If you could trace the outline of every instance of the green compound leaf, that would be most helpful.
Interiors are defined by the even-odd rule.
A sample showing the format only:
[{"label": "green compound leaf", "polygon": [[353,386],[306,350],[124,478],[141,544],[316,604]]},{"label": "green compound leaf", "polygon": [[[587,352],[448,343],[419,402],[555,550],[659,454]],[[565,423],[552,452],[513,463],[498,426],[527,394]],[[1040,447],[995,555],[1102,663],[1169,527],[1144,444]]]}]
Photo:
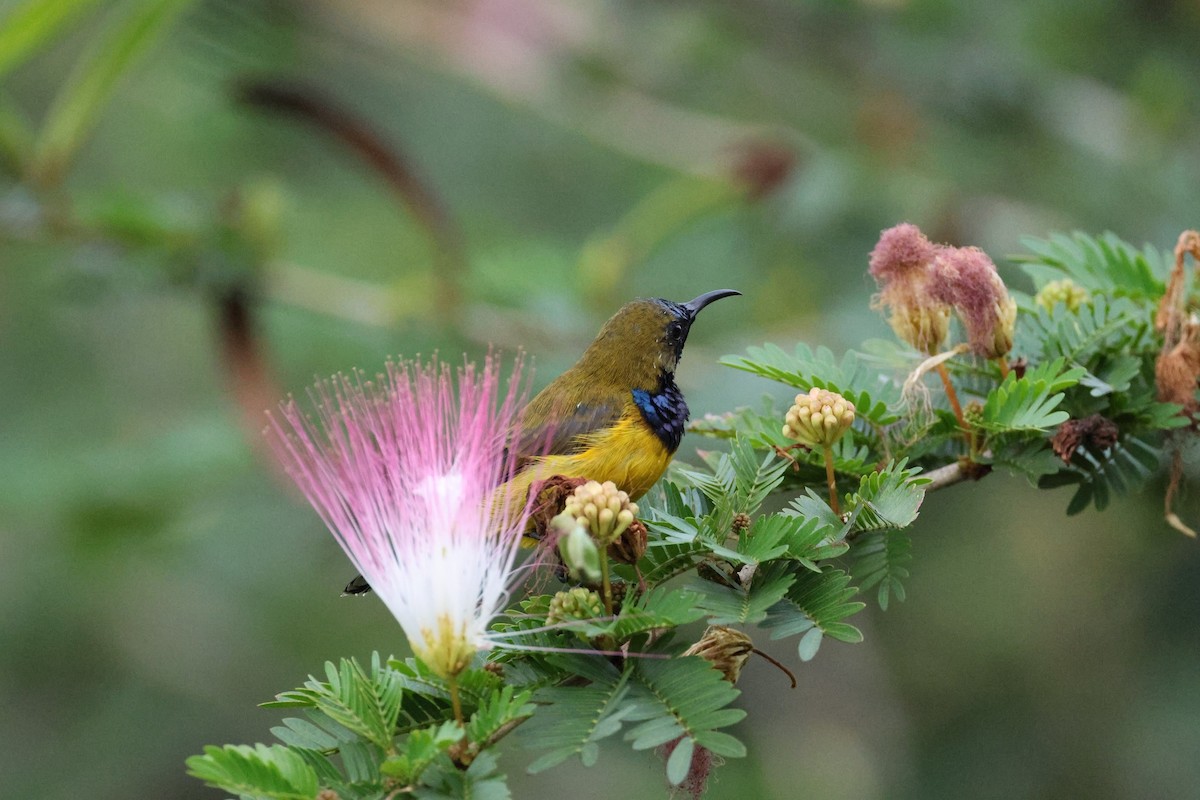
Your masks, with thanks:
[{"label": "green compound leaf", "polygon": [[888,426],[900,419],[896,410],[901,404],[900,388],[893,383],[880,381],[879,374],[866,358],[853,351],[848,351],[839,362],[828,348],[819,347],[815,352],[803,343],[798,343],[791,355],[776,345],[768,343],[760,347],[748,347],[746,356],[728,355],[719,360],[721,364],[765,377],[805,391],[815,387],[839,393],[855,405],[857,416],[877,426]]},{"label": "green compound leaf", "polygon": [[743,757],[746,749],[737,739],[716,729],[736,723],[745,717],[745,710],[726,707],[741,694],[708,661],[694,655],[666,660],[645,659],[635,663],[631,685],[632,708],[625,717],[626,722],[638,722],[625,736],[635,750],[650,749],[684,737],[720,756]]},{"label": "green compound leaf", "polygon": [[587,686],[562,686],[543,689],[536,694],[537,701],[545,704],[521,732],[522,740],[527,748],[548,751],[529,766],[529,772],[536,774],[575,756],[586,766],[594,766],[599,756],[599,742],[619,731],[633,707],[627,703],[629,672],[619,673],[606,662],[599,664],[596,659],[580,656],[561,659],[565,671],[591,679]]},{"label": "green compound leaf", "polygon": [[1148,245],[1140,251],[1110,232],[1098,237],[1076,232],[1070,235],[1054,234],[1049,239],[1023,238],[1022,243],[1032,254],[1015,257],[1040,288],[1050,281],[1066,277],[1093,293],[1156,299],[1162,296],[1165,288],[1164,280],[1171,268],[1170,256]]},{"label": "green compound leaf", "polygon": [[694,587],[698,594],[697,606],[709,615],[708,624],[715,625],[756,624],[765,619],[768,610],[783,598],[795,580],[795,575],[788,572],[786,566],[778,563],[770,566],[754,575],[749,587],[731,586],[705,581],[695,582]]},{"label": "green compound leaf", "polygon": [[[1055,391],[1055,383],[1041,378],[1037,375],[1028,375],[1019,379],[1011,372],[1002,383],[990,392],[986,400],[978,427],[994,433],[1044,431],[1057,426],[1069,418],[1068,412],[1056,410],[1066,396],[1060,391]],[[1073,376],[1076,382],[1083,374],[1083,370],[1071,370],[1068,374]]]},{"label": "green compound leaf", "polygon": [[335,751],[344,740],[306,720],[297,718],[284,718],[281,726],[272,727],[270,732],[286,745],[320,751]]},{"label": "green compound leaf", "polygon": [[638,634],[659,629],[673,628],[699,619],[704,614],[697,604],[697,595],[691,589],[659,586],[649,592],[625,604],[616,620],[607,625],[599,624],[594,627],[594,633],[606,634],[619,642],[625,642]]},{"label": "green compound leaf", "polygon": [[516,692],[512,685],[504,685],[481,703],[467,724],[467,736],[474,742],[484,743],[495,733],[507,725],[529,717],[534,713],[535,707],[530,701],[532,692],[528,691]]},{"label": "green compound leaf", "polygon": [[[267,707],[310,707],[324,715],[343,729],[372,743],[383,750],[389,747],[394,736],[404,692],[403,676],[391,667],[383,665],[377,652],[373,657],[370,677],[355,659],[342,659],[339,664],[326,663],[326,681],[322,682],[311,676],[300,689],[278,695],[275,702],[263,704]],[[305,736],[305,730],[298,731],[289,725],[293,736]]]},{"label": "green compound leaf", "polygon": [[284,746],[259,744],[252,747],[243,745],[207,746],[203,755],[193,756],[187,759],[188,773],[212,786],[257,800],[264,797],[273,800],[313,800],[319,789],[318,773],[299,752]]},{"label": "green compound leaf", "polygon": [[1152,338],[1149,328],[1150,310],[1145,304],[1141,305],[1128,298],[1097,295],[1074,311],[1061,304],[1050,309],[1038,308],[1035,313],[1023,314],[1016,335],[1015,351],[1041,364],[1060,359],[1067,365],[1087,366],[1108,355],[1152,347]]},{"label": "green compound leaf", "polygon": [[911,561],[911,539],[907,532],[902,530],[879,530],[865,533],[853,543],[852,555],[855,559],[853,570],[855,576],[860,582],[860,589],[864,592],[878,584],[877,600],[881,609],[886,611],[892,596],[902,603],[905,599],[905,591],[901,581],[909,577],[908,565]]},{"label": "green compound leaf", "polygon": [[906,460],[891,464],[883,470],[861,476],[859,491],[846,497],[846,508],[858,511],[854,527],[860,530],[897,529],[907,527],[916,519],[925,495],[924,487],[929,481],[918,476],[920,468],[905,469]]},{"label": "green compound leaf", "polygon": [[996,447],[990,456],[981,457],[981,463],[988,463],[1005,469],[1012,474],[1024,476],[1031,486],[1036,486],[1044,476],[1055,474],[1063,468],[1063,462],[1053,451],[1044,437],[1039,437],[1004,443]]},{"label": "green compound leaf", "polygon": [[440,759],[430,766],[422,778],[424,786],[417,788],[413,794],[419,800],[511,800],[511,793],[507,785],[506,776],[498,771],[497,756],[492,750],[483,750],[471,763],[465,771],[458,769],[446,759]]},{"label": "green compound leaf", "polygon": [[404,741],[401,751],[386,758],[379,766],[379,774],[395,780],[402,785],[410,784],[420,779],[422,773],[453,746],[462,741],[464,730],[455,722],[449,721],[442,724],[412,731]]},{"label": "green compound leaf", "polygon": [[[399,674],[398,681],[404,691],[397,724],[397,734],[445,721],[452,717],[449,693],[444,681],[421,662],[413,658],[402,660],[391,659],[387,666]],[[493,693],[500,680],[497,676],[483,669],[468,669],[459,675],[457,680],[459,696],[464,712],[470,714]]]},{"label": "green compound leaf", "polygon": [[1118,355],[1103,359],[1093,372],[1089,372],[1080,379],[1080,383],[1089,389],[1089,394],[1094,398],[1128,391],[1133,381],[1142,371],[1143,363],[1140,357],[1133,355]]},{"label": "green compound leaf", "polygon": [[649,585],[657,585],[690,569],[709,552],[710,543],[700,535],[697,527],[689,521],[660,514],[655,517],[643,518],[649,533],[647,548],[642,560],[639,564],[644,578]]},{"label": "green compound leaf", "polygon": [[671,474],[676,481],[695,488],[702,492],[716,511],[716,527],[726,530],[733,517],[738,513],[751,514],[756,512],[768,495],[782,483],[790,462],[779,458],[772,452],[760,453],[747,438],[738,436],[733,442],[729,452],[712,454],[708,461],[709,471],[680,465]]},{"label": "green compound leaf", "polygon": [[1099,454],[1082,447],[1076,451],[1070,466],[1054,474],[1043,476],[1038,483],[1039,488],[1048,489],[1064,486],[1075,486],[1076,490],[1066,510],[1069,515],[1077,514],[1093,505],[1099,510],[1104,510],[1114,495],[1128,494],[1142,485],[1159,468],[1160,449],[1142,437],[1129,435],[1122,437],[1114,446]]},{"label": "green compound leaf", "polygon": [[367,784],[377,781],[383,758],[382,751],[376,746],[369,742],[360,740],[344,744],[338,752],[349,782]]},{"label": "green compound leaf", "polygon": [[755,558],[759,564],[779,557],[785,557],[797,561],[812,571],[821,571],[816,562],[841,555],[849,547],[843,538],[848,529],[837,520],[832,520],[822,516],[807,516],[791,508],[778,513],[756,518],[751,528],[742,533],[738,549],[747,559]]},{"label": "green compound leaf", "polygon": [[771,608],[760,627],[772,630],[771,639],[778,639],[803,634],[798,652],[803,661],[811,660],[816,653],[825,635],[848,643],[862,642],[862,634],[856,627],[840,621],[864,609],[865,604],[851,599],[858,594],[858,589],[850,585],[850,576],[842,570],[830,568],[820,573],[805,572],[799,575],[784,599]]},{"label": "green compound leaf", "polygon": [[666,776],[669,783],[673,786],[679,785],[686,778],[691,766],[692,759],[695,752],[695,743],[693,739],[682,737],[672,751],[666,765]]}]

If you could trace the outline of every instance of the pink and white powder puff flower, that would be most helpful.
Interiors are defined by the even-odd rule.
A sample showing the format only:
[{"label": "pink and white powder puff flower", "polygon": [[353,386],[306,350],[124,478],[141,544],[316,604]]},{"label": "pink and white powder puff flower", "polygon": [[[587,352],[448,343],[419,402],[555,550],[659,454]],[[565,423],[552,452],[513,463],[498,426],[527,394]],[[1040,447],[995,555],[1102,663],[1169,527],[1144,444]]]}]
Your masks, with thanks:
[{"label": "pink and white powder puff flower", "polygon": [[441,363],[392,362],[373,382],[360,374],[320,382],[309,392],[316,406],[316,420],[302,413],[293,399],[284,403],[267,431],[282,462],[353,563],[399,622],[415,655],[441,677],[451,680],[469,665],[475,653],[495,644],[486,626],[505,606],[517,578],[517,559],[529,509],[524,497],[515,501],[497,490],[514,466],[505,446],[519,432],[518,410],[523,399],[518,361],[503,392],[498,361],[489,355],[481,371],[469,363],[455,371]]}]

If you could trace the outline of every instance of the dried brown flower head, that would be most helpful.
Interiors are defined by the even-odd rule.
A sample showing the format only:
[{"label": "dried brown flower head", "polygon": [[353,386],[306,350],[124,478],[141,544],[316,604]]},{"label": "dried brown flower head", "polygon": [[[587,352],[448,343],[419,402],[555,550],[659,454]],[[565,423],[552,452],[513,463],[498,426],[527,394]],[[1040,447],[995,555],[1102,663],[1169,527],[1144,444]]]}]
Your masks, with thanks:
[{"label": "dried brown flower head", "polygon": [[753,642],[746,634],[727,626],[711,625],[706,630],[702,637],[685,651],[684,656],[697,655],[710,661],[725,677],[731,683],[736,683],[740,675],[740,671],[754,650]]},{"label": "dried brown flower head", "polygon": [[1119,434],[1119,429],[1115,422],[1099,414],[1095,414],[1082,419],[1071,419],[1061,425],[1051,441],[1054,452],[1066,463],[1070,463],[1071,459],[1081,445],[1098,452],[1107,450],[1116,444]]},{"label": "dried brown flower head", "polygon": [[588,483],[586,478],[573,478],[560,475],[555,475],[530,487],[534,498],[530,515],[530,521],[537,538],[544,540],[551,531],[550,521],[563,511],[568,497],[572,496],[576,488]]},{"label": "dried brown flower head", "polygon": [[1157,394],[1160,401],[1180,404],[1189,416],[1195,417],[1200,408],[1195,396],[1200,378],[1200,320],[1192,319],[1183,324],[1180,340],[1172,347],[1159,354],[1155,367]]},{"label": "dried brown flower head", "polygon": [[616,561],[630,565],[635,565],[645,553],[648,540],[648,534],[645,524],[636,519],[608,547],[608,555]]}]

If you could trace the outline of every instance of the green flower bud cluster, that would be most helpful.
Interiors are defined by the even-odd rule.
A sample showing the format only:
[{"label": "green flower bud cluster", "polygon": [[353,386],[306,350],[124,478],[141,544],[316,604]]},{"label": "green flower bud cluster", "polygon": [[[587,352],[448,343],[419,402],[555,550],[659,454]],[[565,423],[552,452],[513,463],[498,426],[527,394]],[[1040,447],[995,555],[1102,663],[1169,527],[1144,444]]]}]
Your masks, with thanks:
[{"label": "green flower bud cluster", "polygon": [[551,600],[546,621],[546,625],[554,625],[566,622],[590,620],[600,618],[605,614],[603,601],[597,592],[583,587],[578,587],[569,590],[557,592]]},{"label": "green flower bud cluster", "polygon": [[608,481],[602,484],[595,481],[590,481],[576,488],[573,495],[567,498],[563,514],[569,515],[584,526],[599,547],[606,548],[617,539],[635,521],[639,507],[630,500],[627,493],[618,489],[614,482]]},{"label": "green flower bud cluster", "polygon": [[1058,303],[1063,303],[1069,311],[1074,312],[1091,299],[1088,291],[1069,279],[1061,279],[1048,282],[1035,295],[1035,303],[1049,311]]},{"label": "green flower bud cluster", "polygon": [[977,428],[982,424],[984,407],[983,403],[976,401],[971,401],[963,408],[965,420],[970,427]]},{"label": "green flower bud cluster", "polygon": [[798,441],[811,447],[828,447],[837,441],[851,425],[855,418],[855,406],[839,394],[814,387],[807,394],[801,393],[796,396],[794,405],[788,410],[782,431],[784,436]]}]

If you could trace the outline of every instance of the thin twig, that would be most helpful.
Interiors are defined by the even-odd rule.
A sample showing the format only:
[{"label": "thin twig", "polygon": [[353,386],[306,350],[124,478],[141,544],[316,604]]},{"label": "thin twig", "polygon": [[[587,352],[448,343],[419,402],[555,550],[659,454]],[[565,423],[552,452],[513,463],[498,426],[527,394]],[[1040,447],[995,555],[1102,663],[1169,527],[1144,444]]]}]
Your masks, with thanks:
[{"label": "thin twig", "polygon": [[924,487],[926,493],[951,486],[964,481],[971,477],[963,467],[962,463],[957,461],[921,474],[921,477],[931,480]]},{"label": "thin twig", "polygon": [[485,749],[494,745],[531,717],[527,716],[511,720],[502,725],[498,728],[481,744],[480,749]]},{"label": "thin twig", "polygon": [[830,498],[830,505],[835,514],[840,516],[841,512],[840,505],[837,495],[837,488],[834,467],[832,447],[827,445],[823,447],[826,475]]},{"label": "thin twig", "polygon": [[451,675],[446,678],[446,682],[448,689],[455,719],[459,725],[465,728],[465,725],[459,693],[456,675]]},{"label": "thin twig", "polygon": [[968,426],[965,420],[961,405],[944,363],[937,363],[936,368],[937,372],[943,384],[946,394],[959,425],[962,429],[967,430]]},{"label": "thin twig", "polygon": [[613,604],[607,552],[601,552],[601,576],[603,600],[605,609],[605,615],[611,617],[613,614]]},{"label": "thin twig", "polygon": [[765,652],[757,648],[752,648],[751,652],[756,654],[768,661],[786,674],[790,680],[792,689],[797,688],[797,681],[795,675],[783,664]]},{"label": "thin twig", "polygon": [[1172,458],[1172,464],[1169,476],[1168,484],[1164,499],[1164,519],[1171,527],[1192,538],[1197,538],[1197,533],[1183,521],[1173,510],[1173,502],[1180,485],[1183,472],[1183,461],[1181,448],[1177,443]]},{"label": "thin twig", "polygon": [[264,410],[276,404],[283,394],[273,379],[264,354],[254,310],[254,300],[250,289],[239,284],[220,292],[213,299],[221,361],[224,365],[231,394],[240,412],[242,427],[249,445],[259,459],[269,467],[276,476],[282,479],[284,474],[277,461],[266,446],[262,431],[264,420]]}]

